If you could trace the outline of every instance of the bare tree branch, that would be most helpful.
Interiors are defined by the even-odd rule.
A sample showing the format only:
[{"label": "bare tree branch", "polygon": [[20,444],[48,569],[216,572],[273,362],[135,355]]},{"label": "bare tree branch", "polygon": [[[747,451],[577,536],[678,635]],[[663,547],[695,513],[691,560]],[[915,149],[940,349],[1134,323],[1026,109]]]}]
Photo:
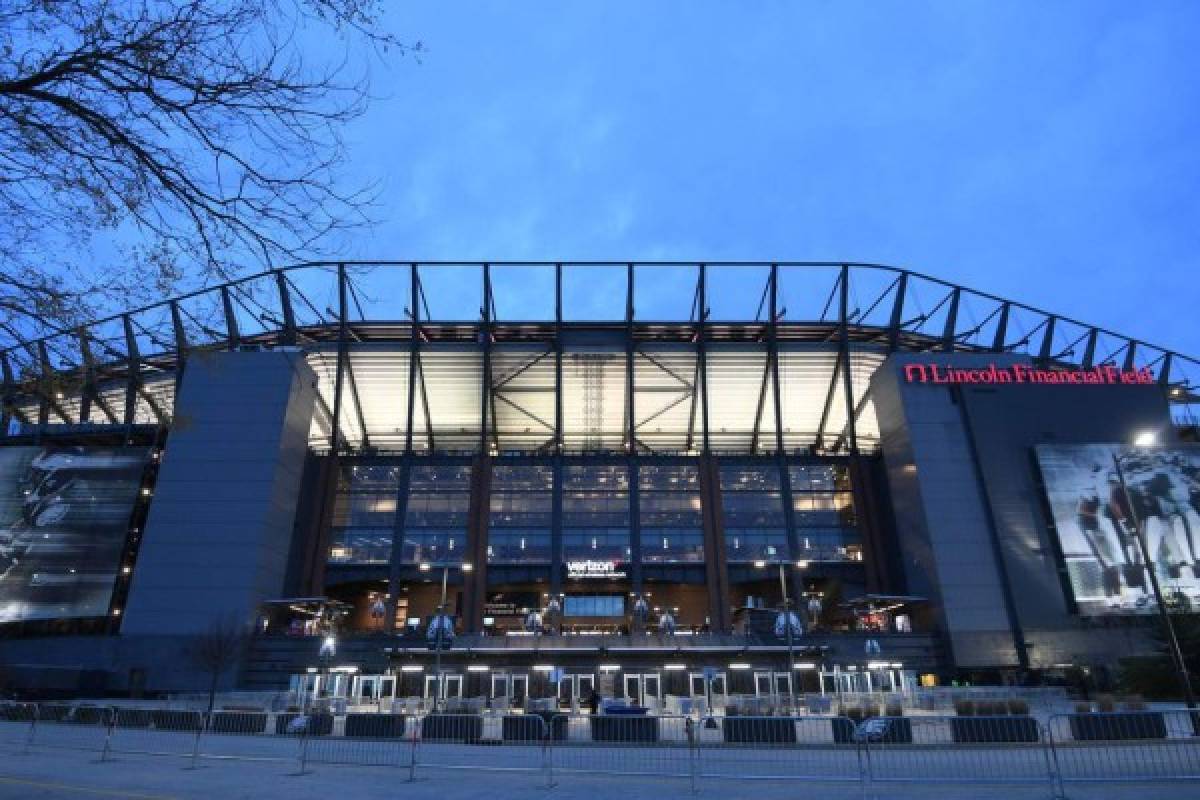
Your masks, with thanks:
[{"label": "bare tree branch", "polygon": [[362,114],[367,100],[366,65],[353,77],[349,57],[316,66],[305,43],[333,32],[344,42],[346,54],[367,50],[419,54],[421,44],[405,45],[378,29],[379,0],[0,0],[0,331],[3,338],[78,325],[112,302],[141,303],[287,261],[317,259],[337,248],[340,235],[369,223],[373,188],[342,186],[344,124]]}]

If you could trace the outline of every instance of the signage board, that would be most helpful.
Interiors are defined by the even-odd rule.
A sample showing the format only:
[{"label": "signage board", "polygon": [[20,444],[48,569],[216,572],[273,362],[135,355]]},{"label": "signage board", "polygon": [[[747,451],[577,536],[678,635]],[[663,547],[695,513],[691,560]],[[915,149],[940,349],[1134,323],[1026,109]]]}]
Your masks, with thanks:
[{"label": "signage board", "polygon": [[567,574],[568,579],[610,579],[625,578],[627,574],[624,570],[620,569],[617,562],[609,560],[574,560],[566,562]]},{"label": "signage board", "polygon": [[911,384],[952,385],[1079,385],[1098,386],[1155,384],[1155,377],[1149,368],[1124,370],[1111,365],[1103,365],[1090,368],[1038,368],[1026,364],[998,365],[994,363],[978,367],[962,367],[932,363],[909,363],[903,365],[904,381]]}]

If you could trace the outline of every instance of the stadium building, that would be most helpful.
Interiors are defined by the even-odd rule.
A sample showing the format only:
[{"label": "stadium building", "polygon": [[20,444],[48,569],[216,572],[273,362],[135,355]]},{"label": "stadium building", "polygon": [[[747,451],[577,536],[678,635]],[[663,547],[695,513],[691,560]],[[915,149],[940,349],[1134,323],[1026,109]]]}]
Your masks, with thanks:
[{"label": "stadium building", "polygon": [[648,704],[668,694],[784,694],[906,689],[958,680],[1037,684],[1084,667],[1103,679],[1123,656],[1153,652],[1150,562],[1168,603],[1184,610],[1200,600],[1200,454],[1191,447],[1194,360],[1132,338],[902,269],[862,264],[548,264],[350,263],[303,265],[257,275],[10,347],[2,353],[4,438],[0,442],[0,683],[17,690],[135,693],[203,688],[207,680],[192,656],[197,643],[226,628],[245,632],[248,646],[222,682],[250,689],[294,689],[371,701],[436,694],[458,697],[579,699],[594,690]]}]

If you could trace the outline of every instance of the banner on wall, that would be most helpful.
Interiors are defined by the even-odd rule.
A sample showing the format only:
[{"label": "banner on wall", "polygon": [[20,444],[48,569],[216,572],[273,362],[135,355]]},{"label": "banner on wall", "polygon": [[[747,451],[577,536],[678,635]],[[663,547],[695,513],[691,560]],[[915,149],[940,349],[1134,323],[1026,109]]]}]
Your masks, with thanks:
[{"label": "banner on wall", "polygon": [[1156,612],[1156,605],[1136,531],[1141,530],[1167,604],[1177,610],[1200,609],[1200,447],[1141,448],[1112,444],[1038,445],[1036,452],[1069,584],[1081,615],[1130,614]]},{"label": "banner on wall", "polygon": [[134,507],[141,488],[149,447],[57,446],[0,446],[0,623],[35,620],[107,616]]}]

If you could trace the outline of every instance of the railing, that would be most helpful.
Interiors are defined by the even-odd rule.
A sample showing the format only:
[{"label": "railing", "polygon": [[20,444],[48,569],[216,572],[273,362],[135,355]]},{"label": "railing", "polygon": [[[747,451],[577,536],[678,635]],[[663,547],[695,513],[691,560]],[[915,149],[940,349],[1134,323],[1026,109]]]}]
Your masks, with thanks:
[{"label": "railing", "polygon": [[1159,781],[1200,781],[1200,711],[1052,714],[1044,722],[1030,715],[875,717],[860,721],[841,716],[772,716],[500,714],[311,714],[229,711],[210,712],[45,704],[0,704],[0,749],[30,753],[33,748],[70,748],[99,753],[100,762],[113,761],[116,754],[175,757],[189,761],[232,759],[297,763],[302,774],[318,765],[343,764],[404,770],[413,781],[421,770],[527,772],[539,786],[553,787],[563,775],[584,774],[686,780],[694,792],[702,783],[726,780],[796,781],[862,785],[975,785],[1043,787],[1052,798],[1065,797],[1067,787],[1084,784]]}]

